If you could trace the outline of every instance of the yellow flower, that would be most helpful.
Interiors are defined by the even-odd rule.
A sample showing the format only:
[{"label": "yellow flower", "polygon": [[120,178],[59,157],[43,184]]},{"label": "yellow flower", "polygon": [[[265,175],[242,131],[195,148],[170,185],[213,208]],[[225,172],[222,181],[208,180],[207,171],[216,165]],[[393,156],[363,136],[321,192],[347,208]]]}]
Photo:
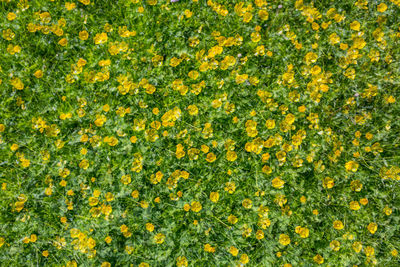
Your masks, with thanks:
[{"label": "yellow flower", "polygon": [[247,23],[251,21],[253,16],[252,13],[248,12],[246,12],[243,17],[243,22]]},{"label": "yellow flower", "polygon": [[248,75],[247,74],[243,74],[241,75],[237,75],[235,80],[237,84],[239,84],[243,83],[248,79]]},{"label": "yellow flower", "polygon": [[204,251],[212,253],[216,252],[215,251],[215,247],[213,247],[209,244],[208,243],[204,245]]},{"label": "yellow flower", "polygon": [[103,126],[103,125],[106,121],[107,120],[105,116],[103,115],[96,115],[95,125],[99,127]]},{"label": "yellow flower", "polygon": [[330,177],[326,177],[325,179],[324,177],[323,183],[323,187],[326,188],[330,189],[331,188],[334,186],[334,180]]},{"label": "yellow flower", "polygon": [[137,141],[137,137],[135,136],[134,136],[130,137],[131,144],[132,143],[136,143]]},{"label": "yellow flower", "polygon": [[65,8],[69,11],[73,10],[74,8],[75,10],[76,4],[71,2],[66,2],[65,4]]},{"label": "yellow flower", "polygon": [[79,34],[79,39],[83,40],[83,41],[88,39],[89,35],[89,34],[85,29],[84,31],[80,31]]},{"label": "yellow flower", "polygon": [[184,147],[180,144],[179,143],[176,147],[176,151],[175,154],[177,159],[180,159],[184,157],[186,153],[184,150]]},{"label": "yellow flower", "polygon": [[225,185],[225,186],[224,190],[231,194],[233,194],[235,191],[236,187],[235,182],[227,182]]},{"label": "yellow flower", "polygon": [[396,102],[396,100],[394,96],[390,95],[391,96],[387,96],[385,99],[385,100],[388,104],[392,104]]},{"label": "yellow flower", "polygon": [[187,213],[189,211],[191,207],[190,206],[190,205],[186,203],[186,205],[185,203],[183,208]]},{"label": "yellow flower", "polygon": [[17,77],[15,77],[11,79],[10,82],[13,87],[18,90],[22,90],[24,89],[24,85],[22,81]]},{"label": "yellow flower", "polygon": [[324,258],[320,255],[318,254],[313,257],[314,262],[318,263],[316,264],[322,264],[324,262]]},{"label": "yellow flower", "polygon": [[285,182],[281,179],[279,178],[281,177],[277,177],[273,179],[272,182],[272,186],[275,188],[280,189],[284,187]]},{"label": "yellow flower", "polygon": [[320,27],[318,23],[314,22],[312,24],[312,29],[316,31],[319,30],[319,26]]},{"label": "yellow flower", "polygon": [[173,67],[175,67],[179,65],[182,61],[183,60],[175,57],[174,57],[172,58],[171,58],[170,62],[170,66]]},{"label": "yellow flower", "polygon": [[208,153],[206,157],[206,161],[210,163],[214,162],[216,160],[216,156],[213,152],[209,152],[211,153]]},{"label": "yellow flower", "polygon": [[252,32],[251,35],[252,42],[255,42],[256,43],[260,41],[261,39],[261,34],[258,32]]},{"label": "yellow flower", "polygon": [[339,220],[335,220],[333,223],[333,227],[337,230],[340,230],[344,228],[344,227],[343,223]]},{"label": "yellow flower", "polygon": [[185,256],[181,256],[177,257],[176,263],[177,267],[186,267],[188,266],[188,262]]},{"label": "yellow flower", "polygon": [[268,11],[263,9],[261,9],[260,11],[259,9],[258,15],[261,19],[262,20],[264,21],[268,19],[269,15]]},{"label": "yellow flower", "polygon": [[266,122],[266,127],[269,129],[274,129],[275,127],[275,120],[271,119],[268,119]]},{"label": "yellow flower", "polygon": [[242,254],[240,258],[240,262],[243,264],[247,264],[249,262],[249,258],[247,254]]},{"label": "yellow flower", "polygon": [[353,250],[357,253],[359,253],[361,251],[362,247],[362,243],[358,241],[357,241],[353,243],[352,246]]},{"label": "yellow flower", "polygon": [[297,226],[295,229],[295,232],[301,236],[299,237],[306,238],[309,236],[309,229],[306,227]]},{"label": "yellow flower", "polygon": [[96,197],[89,197],[89,205],[92,206],[96,206],[99,202],[98,198]]},{"label": "yellow flower", "polygon": [[123,234],[124,233],[128,232],[129,228],[124,224],[120,226],[120,230]]},{"label": "yellow flower", "polygon": [[35,77],[39,79],[43,77],[43,71],[41,70],[36,70],[34,74]]},{"label": "yellow flower", "polygon": [[92,249],[96,246],[96,242],[93,238],[89,238],[87,241],[87,244],[88,248]]},{"label": "yellow flower", "polygon": [[370,246],[367,246],[364,251],[366,256],[369,257],[373,256],[375,253],[374,248]]},{"label": "yellow flower", "polygon": [[348,161],[347,163],[346,161],[345,167],[346,171],[350,172],[350,171],[352,172],[356,172],[359,166],[359,164],[357,162],[353,161]]},{"label": "yellow flower", "polygon": [[367,227],[367,228],[371,234],[374,234],[377,230],[378,226],[375,222],[371,222]]},{"label": "yellow flower", "polygon": [[352,191],[360,192],[363,186],[360,180],[354,180],[350,183],[350,187]]},{"label": "yellow flower", "polygon": [[210,195],[210,200],[215,203],[217,203],[219,199],[219,193],[217,192],[211,192]]},{"label": "yellow flower", "polygon": [[15,208],[17,212],[20,212],[24,207],[24,202],[20,201],[17,201],[15,204]]},{"label": "yellow flower", "polygon": [[188,75],[191,79],[196,80],[199,76],[199,72],[195,71],[193,71],[193,70],[189,72]]},{"label": "yellow flower", "polygon": [[66,38],[63,38],[59,40],[58,44],[64,47],[65,46],[66,46],[68,42]]},{"label": "yellow flower", "polygon": [[350,209],[355,210],[359,210],[360,208],[359,202],[357,201],[351,201],[350,204]]},{"label": "yellow flower", "polygon": [[105,238],[105,242],[108,244],[111,243],[112,239],[110,236],[108,236]]},{"label": "yellow flower", "polygon": [[264,238],[264,232],[262,230],[258,230],[256,233],[256,237],[259,241],[260,240]]},{"label": "yellow flower", "polygon": [[190,10],[186,9],[184,12],[184,15],[187,17],[185,18],[190,18],[192,15],[193,14]]},{"label": "yellow flower", "polygon": [[13,38],[14,40],[15,34],[11,29],[5,29],[7,30],[3,30],[3,38],[9,41],[11,41]]},{"label": "yellow flower", "polygon": [[47,187],[45,190],[45,194],[48,196],[52,195],[52,188],[51,187]]},{"label": "yellow flower", "polygon": [[236,257],[237,256],[239,251],[238,250],[236,247],[232,246],[229,248],[229,254],[230,252],[232,256]]},{"label": "yellow flower", "polygon": [[334,240],[330,242],[330,248],[334,251],[339,251],[340,247],[340,242],[336,240]]},{"label": "yellow flower", "polygon": [[14,20],[17,16],[16,15],[15,13],[11,12],[10,11],[7,15],[7,19],[10,21]]},{"label": "yellow flower", "polygon": [[30,242],[34,242],[33,243],[37,241],[37,235],[35,234],[31,234],[30,238]]},{"label": "yellow flower", "polygon": [[357,21],[353,21],[350,25],[350,27],[352,30],[359,31],[360,29],[360,23]]},{"label": "yellow flower", "polygon": [[316,54],[312,52],[308,52],[305,57],[304,59],[307,65],[311,65],[309,64],[314,63],[317,61],[318,57]]},{"label": "yellow flower", "polygon": [[251,200],[246,198],[246,200],[245,198],[242,202],[242,206],[247,209],[250,209],[252,206],[252,202]]},{"label": "yellow flower", "polygon": [[187,108],[188,111],[190,115],[194,116],[197,115],[199,110],[198,109],[196,105],[189,105]]},{"label": "yellow flower", "polygon": [[19,147],[19,145],[14,143],[10,148],[12,151],[16,151]]},{"label": "yellow flower", "polygon": [[237,159],[237,155],[235,151],[230,150],[230,151],[227,152],[226,155],[227,160],[232,162],[236,160]]},{"label": "yellow flower", "polygon": [[332,33],[329,37],[330,42],[333,46],[334,45],[340,42],[340,38],[336,33]]},{"label": "yellow flower", "polygon": [[42,252],[42,256],[47,257],[49,256],[49,251],[47,250],[45,250]]},{"label": "yellow flower", "polygon": [[284,246],[288,246],[286,245],[290,244],[291,241],[289,236],[285,234],[280,234],[279,239],[279,243]]},{"label": "yellow flower", "polygon": [[194,212],[198,212],[201,211],[202,207],[201,203],[197,201],[193,201],[191,204],[191,208]]},{"label": "yellow flower", "polygon": [[85,170],[88,169],[89,165],[89,164],[88,160],[84,159],[79,163],[79,167]]},{"label": "yellow flower", "polygon": [[101,44],[107,42],[108,38],[107,33],[103,32],[101,33],[99,33],[95,35],[94,39],[93,39],[95,44]]},{"label": "yellow flower", "polygon": [[228,222],[231,224],[236,224],[238,222],[238,218],[234,215],[232,215],[232,214],[228,216]]},{"label": "yellow flower", "polygon": [[392,209],[387,206],[386,205],[383,211],[384,211],[384,212],[387,216],[391,215],[392,211]]},{"label": "yellow flower", "polygon": [[82,148],[80,151],[80,152],[82,155],[86,155],[87,153],[88,152],[86,148]]},{"label": "yellow flower", "polygon": [[131,194],[132,197],[135,198],[139,198],[139,194],[138,190],[134,190]]},{"label": "yellow flower", "polygon": [[382,3],[377,6],[377,10],[380,12],[385,12],[387,9],[387,5],[384,3]]},{"label": "yellow flower", "polygon": [[159,233],[155,235],[154,238],[154,242],[158,244],[162,244],[165,240],[165,235],[161,233]]},{"label": "yellow flower", "polygon": [[146,230],[150,232],[153,232],[154,230],[154,225],[151,223],[146,223]]},{"label": "yellow flower", "polygon": [[101,193],[101,191],[97,189],[96,188],[93,192],[93,196],[96,197],[100,197]]},{"label": "yellow flower", "polygon": [[65,168],[59,170],[59,174],[62,178],[66,178],[70,173],[69,169]]},{"label": "yellow flower", "polygon": [[140,201],[140,206],[144,209],[148,208],[149,204],[147,201],[143,200],[144,201]]}]

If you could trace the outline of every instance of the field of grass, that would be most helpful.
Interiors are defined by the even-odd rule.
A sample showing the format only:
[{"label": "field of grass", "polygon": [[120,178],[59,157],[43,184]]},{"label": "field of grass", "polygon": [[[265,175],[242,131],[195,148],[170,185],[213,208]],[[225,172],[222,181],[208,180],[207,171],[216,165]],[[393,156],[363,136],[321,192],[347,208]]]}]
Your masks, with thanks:
[{"label": "field of grass", "polygon": [[179,266],[400,266],[400,35],[400,0],[337,0],[333,1],[273,0],[0,0],[0,266]]}]

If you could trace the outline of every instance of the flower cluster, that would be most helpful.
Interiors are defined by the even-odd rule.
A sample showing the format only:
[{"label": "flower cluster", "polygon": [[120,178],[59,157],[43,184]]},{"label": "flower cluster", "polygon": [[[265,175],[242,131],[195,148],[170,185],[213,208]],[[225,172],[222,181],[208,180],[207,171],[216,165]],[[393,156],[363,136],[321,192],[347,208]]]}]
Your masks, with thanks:
[{"label": "flower cluster", "polygon": [[399,145],[400,121],[400,0],[291,1],[243,0],[234,1],[212,0],[77,0],[57,1],[1,0],[0,59],[0,257],[3,265],[22,266],[32,263],[42,266],[285,266],[399,266],[400,232],[400,149]]}]

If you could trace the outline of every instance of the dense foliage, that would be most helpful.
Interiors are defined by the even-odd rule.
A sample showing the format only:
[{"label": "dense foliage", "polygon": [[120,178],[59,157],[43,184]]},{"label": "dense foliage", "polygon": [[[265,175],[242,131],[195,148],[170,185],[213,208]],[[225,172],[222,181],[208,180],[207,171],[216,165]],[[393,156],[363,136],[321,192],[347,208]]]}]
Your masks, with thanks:
[{"label": "dense foliage", "polygon": [[0,0],[0,261],[3,266],[178,266],[399,266],[400,230],[400,0],[289,1],[167,0]]}]

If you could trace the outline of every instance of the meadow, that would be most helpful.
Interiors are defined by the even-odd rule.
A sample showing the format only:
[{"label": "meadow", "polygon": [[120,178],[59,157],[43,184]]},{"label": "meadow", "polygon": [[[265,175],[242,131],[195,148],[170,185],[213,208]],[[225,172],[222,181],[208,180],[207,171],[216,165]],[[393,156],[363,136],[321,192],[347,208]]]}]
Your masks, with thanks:
[{"label": "meadow", "polygon": [[400,0],[340,0],[333,1],[273,0],[0,0],[0,261],[2,266],[140,266],[280,266],[400,266],[400,50]]}]

